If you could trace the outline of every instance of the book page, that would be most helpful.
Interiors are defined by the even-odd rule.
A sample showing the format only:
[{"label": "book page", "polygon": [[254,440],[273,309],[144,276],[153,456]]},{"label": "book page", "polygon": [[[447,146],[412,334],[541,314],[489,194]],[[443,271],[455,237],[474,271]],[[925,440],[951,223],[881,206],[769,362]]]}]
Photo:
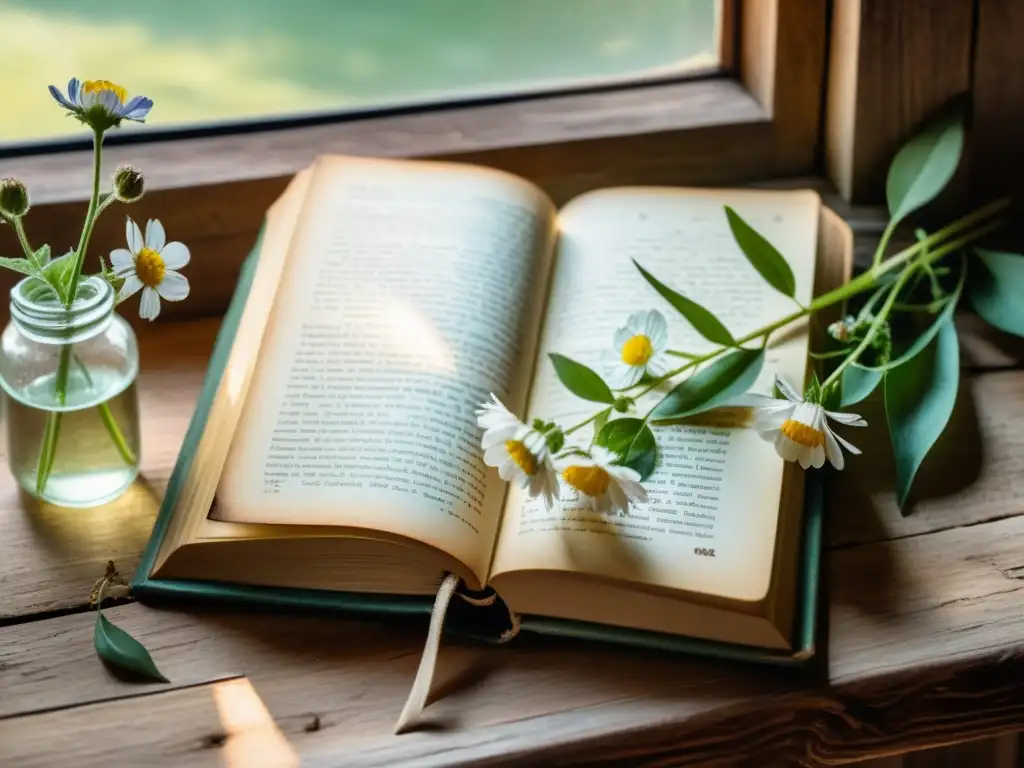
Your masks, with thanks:
[{"label": "book page", "polygon": [[518,409],[524,404],[549,270],[554,217],[550,203],[537,189],[514,177],[469,166],[327,158],[319,160],[290,251],[248,397],[217,494],[216,518],[236,522],[342,526],[399,534],[438,548],[459,559],[482,578],[490,560],[503,494],[502,484],[482,463],[474,410],[492,391]]},{"label": "book page", "polygon": [[[657,308],[668,320],[670,348],[698,355],[713,349],[638,273],[632,260],[681,293],[711,310],[738,337],[794,311],[795,302],[772,289],[748,262],[732,238],[722,206],[731,205],[786,256],[796,277],[797,298],[803,305],[811,301],[820,202],[815,192],[626,189],[596,192],[572,202],[559,216],[560,239],[553,271],[550,304],[541,343],[538,368],[530,396],[529,417],[553,418],[565,427],[578,423],[601,407],[573,396],[559,382],[545,354],[556,351],[602,372],[601,355],[631,312]],[[579,503],[571,488],[563,488],[563,512],[549,512],[516,489],[511,489],[491,575],[522,569],[568,570],[739,600],[763,600],[770,581],[784,465],[772,447],[747,426],[719,426],[707,425],[654,427],[661,451],[656,471],[646,482],[650,503],[635,506],[628,517],[597,515]],[[801,387],[807,366],[806,325],[778,335],[754,390],[769,394],[776,372]],[[589,427],[572,435],[568,443],[588,447],[593,433]],[[656,392],[638,402],[637,413],[642,417],[662,395]]]}]

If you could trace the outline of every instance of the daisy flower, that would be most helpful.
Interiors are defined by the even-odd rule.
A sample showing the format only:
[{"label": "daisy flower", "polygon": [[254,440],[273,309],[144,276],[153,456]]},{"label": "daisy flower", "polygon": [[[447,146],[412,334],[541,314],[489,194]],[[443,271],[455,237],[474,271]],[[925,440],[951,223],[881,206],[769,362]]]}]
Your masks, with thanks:
[{"label": "daisy flower", "polygon": [[495,395],[491,394],[491,401],[483,404],[477,412],[477,425],[485,430],[481,443],[484,453],[485,464],[498,469],[501,479],[528,490],[530,497],[541,497],[549,511],[557,504],[559,496],[558,480],[544,434],[525,425],[498,400]]},{"label": "daisy flower", "polygon": [[123,118],[143,123],[153,105],[152,100],[144,96],[136,96],[129,100],[126,90],[115,83],[105,80],[87,80],[83,82],[76,78],[69,80],[66,97],[54,84],[49,86],[50,93],[57,102],[80,121],[99,131],[118,126]]},{"label": "daisy flower", "polygon": [[561,475],[565,482],[574,488],[590,505],[594,512],[628,514],[630,502],[647,502],[647,494],[640,482],[640,475],[632,469],[615,464],[618,459],[618,455],[598,445],[590,450],[589,456],[572,455],[566,458],[561,468]]},{"label": "daisy flower", "polygon": [[179,301],[185,299],[189,292],[189,281],[176,270],[188,264],[190,257],[189,249],[180,242],[166,243],[164,228],[158,220],[148,220],[144,239],[138,225],[129,217],[126,224],[126,234],[128,249],[116,249],[110,253],[110,261],[115,277],[125,280],[118,297],[118,301],[123,301],[141,290],[140,315],[143,319],[153,320],[158,316],[160,309],[160,298],[170,301]]},{"label": "daisy flower", "polygon": [[784,400],[765,398],[771,402],[759,408],[754,427],[761,437],[773,443],[778,454],[786,461],[797,461],[805,469],[809,467],[820,468],[827,459],[838,470],[842,470],[845,462],[841,446],[856,456],[862,451],[832,431],[829,420],[845,425],[861,427],[867,425],[866,421],[857,414],[827,411],[818,403],[807,401],[800,397],[788,383],[777,377],[776,385],[784,396]]},{"label": "daisy flower", "polygon": [[665,353],[668,342],[667,322],[662,314],[654,309],[635,313],[629,316],[625,325],[617,330],[614,337],[614,349],[606,350],[603,359],[607,383],[614,389],[625,389],[633,386],[641,380],[645,372],[652,376],[662,375],[669,370],[668,360]]}]

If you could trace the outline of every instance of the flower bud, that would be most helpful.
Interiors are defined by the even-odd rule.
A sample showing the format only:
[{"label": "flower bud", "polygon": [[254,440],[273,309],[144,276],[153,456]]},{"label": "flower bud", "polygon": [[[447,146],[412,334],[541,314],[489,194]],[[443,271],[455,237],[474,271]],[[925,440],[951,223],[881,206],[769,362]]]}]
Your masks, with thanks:
[{"label": "flower bud", "polygon": [[0,179],[0,213],[7,217],[22,217],[28,212],[30,205],[28,191],[22,182],[13,178]]},{"label": "flower bud", "polygon": [[124,165],[117,168],[114,177],[114,189],[116,198],[123,202],[130,203],[139,200],[144,194],[145,185],[142,173],[132,165]]}]

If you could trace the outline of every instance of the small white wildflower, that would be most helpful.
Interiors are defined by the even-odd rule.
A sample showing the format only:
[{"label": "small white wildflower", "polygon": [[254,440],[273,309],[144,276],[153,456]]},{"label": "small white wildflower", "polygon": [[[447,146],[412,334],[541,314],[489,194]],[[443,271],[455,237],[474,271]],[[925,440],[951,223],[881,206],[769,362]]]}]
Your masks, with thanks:
[{"label": "small white wildflower", "polygon": [[647,502],[647,494],[640,482],[640,475],[633,469],[615,464],[618,459],[617,454],[598,446],[591,449],[588,456],[572,455],[563,460],[560,469],[563,480],[577,491],[589,504],[593,510],[599,513],[609,513],[628,514],[631,502]]},{"label": "small white wildflower", "polygon": [[784,396],[785,400],[765,398],[771,401],[758,408],[754,428],[762,438],[773,443],[777,452],[784,460],[798,462],[805,469],[809,467],[820,468],[827,459],[838,471],[843,469],[845,461],[841,446],[854,455],[862,453],[859,449],[832,431],[829,420],[848,426],[862,427],[867,425],[866,421],[857,414],[827,411],[818,403],[807,401],[800,397],[790,385],[781,378],[776,378],[776,385]]},{"label": "small white wildflower", "polygon": [[484,462],[489,466],[497,468],[502,479],[527,490],[530,497],[541,497],[549,511],[557,505],[559,497],[558,479],[545,436],[524,424],[513,414],[492,394],[491,401],[483,404],[477,412],[477,425],[485,430],[481,443],[484,453]]},{"label": "small white wildflower", "polygon": [[625,325],[615,332],[613,349],[606,350],[603,360],[607,382],[614,389],[628,388],[638,383],[646,373],[652,376],[661,376],[669,370],[668,359],[665,353],[668,343],[668,326],[664,316],[656,310],[647,310],[630,315]]},{"label": "small white wildflower", "polygon": [[188,265],[190,257],[188,248],[180,242],[166,243],[164,228],[158,220],[148,220],[144,239],[138,225],[129,217],[126,226],[127,249],[116,249],[110,253],[110,261],[115,277],[125,280],[118,297],[119,302],[142,290],[139,315],[144,319],[153,320],[158,316],[160,309],[160,298],[170,301],[184,300],[189,294],[189,281],[176,270]]}]

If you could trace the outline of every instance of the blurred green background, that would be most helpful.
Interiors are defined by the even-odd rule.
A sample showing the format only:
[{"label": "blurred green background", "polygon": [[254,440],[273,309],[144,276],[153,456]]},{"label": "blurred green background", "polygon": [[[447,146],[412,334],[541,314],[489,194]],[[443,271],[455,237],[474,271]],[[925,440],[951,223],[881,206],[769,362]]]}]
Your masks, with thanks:
[{"label": "blurred green background", "polygon": [[583,85],[596,80],[678,74],[717,65],[718,0],[0,0],[0,60],[3,64],[3,108],[0,112],[0,143],[75,136],[81,128],[54,106],[45,87],[52,82],[63,89],[70,77],[114,80],[133,94],[147,94],[157,103],[149,119],[159,127],[453,99]]}]

